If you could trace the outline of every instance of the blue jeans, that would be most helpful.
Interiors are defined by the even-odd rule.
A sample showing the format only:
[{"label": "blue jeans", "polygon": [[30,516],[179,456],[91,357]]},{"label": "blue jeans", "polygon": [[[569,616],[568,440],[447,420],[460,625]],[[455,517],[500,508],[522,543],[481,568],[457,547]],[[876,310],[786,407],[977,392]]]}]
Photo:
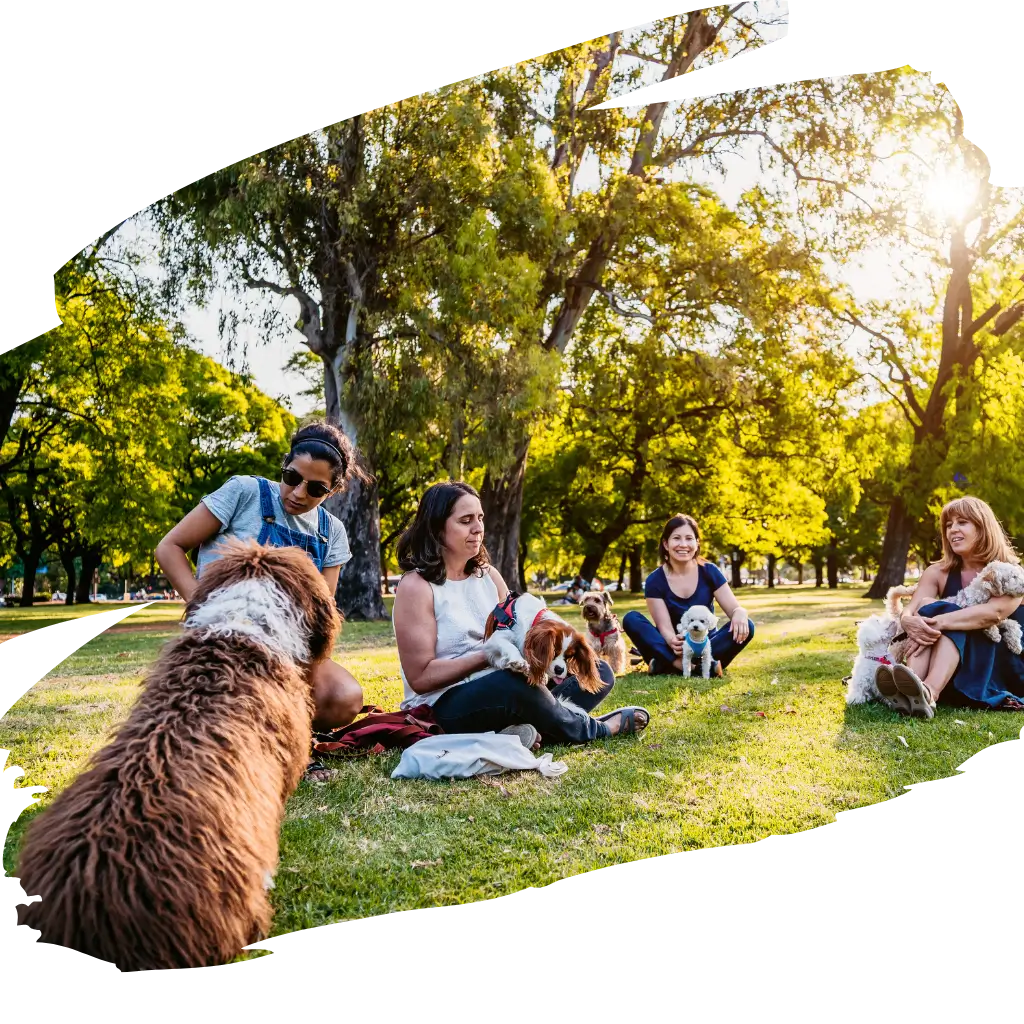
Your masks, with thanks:
[{"label": "blue jeans", "polygon": [[434,717],[444,731],[450,733],[497,732],[510,725],[528,723],[538,730],[545,742],[580,744],[610,736],[608,726],[587,714],[578,714],[564,706],[558,698],[567,699],[585,712],[589,712],[603,700],[614,686],[614,675],[607,663],[599,659],[598,668],[602,686],[598,693],[589,693],[580,687],[575,677],[570,676],[552,688],[529,685],[522,675],[507,670],[496,670],[452,688],[440,696],[433,706]]},{"label": "blue jeans", "polygon": [[[656,658],[658,671],[667,674],[680,672],[671,665],[677,656],[651,621],[638,611],[629,611],[623,616],[622,627],[649,666]],[[728,622],[710,633],[712,655],[724,669],[754,636],[754,623],[750,620],[748,637],[740,644],[733,639]]]}]

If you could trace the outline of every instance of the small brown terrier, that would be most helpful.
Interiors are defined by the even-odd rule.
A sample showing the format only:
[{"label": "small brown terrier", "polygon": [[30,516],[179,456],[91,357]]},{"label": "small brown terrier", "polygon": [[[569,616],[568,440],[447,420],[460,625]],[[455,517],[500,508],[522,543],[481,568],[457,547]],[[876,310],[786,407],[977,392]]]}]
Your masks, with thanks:
[{"label": "small brown terrier", "polygon": [[616,676],[622,673],[626,665],[626,648],[617,616],[611,612],[613,601],[606,591],[584,593],[579,602],[582,616],[587,625],[586,638],[596,654],[607,662]]},{"label": "small brown terrier", "polygon": [[248,944],[268,935],[272,914],[266,892],[277,865],[279,832],[286,800],[300,780],[308,760],[313,706],[310,670],[331,652],[340,621],[329,588],[306,554],[296,548],[262,547],[253,542],[229,541],[221,558],[207,567],[187,608],[184,635],[167,643],[143,683],[140,696],[109,744],[92,756],[88,766],[29,827],[16,870],[25,891],[43,900],[19,907],[20,922],[42,932],[41,941],[63,945],[116,964],[123,971],[214,965],[231,960]]}]

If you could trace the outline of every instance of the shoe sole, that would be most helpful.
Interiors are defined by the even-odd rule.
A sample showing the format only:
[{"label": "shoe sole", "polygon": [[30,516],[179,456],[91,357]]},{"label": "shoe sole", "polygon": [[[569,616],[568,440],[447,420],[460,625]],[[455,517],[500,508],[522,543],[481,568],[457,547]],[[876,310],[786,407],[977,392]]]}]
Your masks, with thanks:
[{"label": "shoe sole", "polygon": [[896,684],[892,666],[880,664],[876,670],[874,681],[881,698],[881,702],[889,709],[898,713],[910,716],[912,712],[911,703],[899,690]]},{"label": "shoe sole", "polygon": [[898,665],[893,668],[892,675],[898,691],[909,701],[911,716],[927,719],[934,719],[934,708],[927,691],[920,679],[908,668],[902,665]]}]

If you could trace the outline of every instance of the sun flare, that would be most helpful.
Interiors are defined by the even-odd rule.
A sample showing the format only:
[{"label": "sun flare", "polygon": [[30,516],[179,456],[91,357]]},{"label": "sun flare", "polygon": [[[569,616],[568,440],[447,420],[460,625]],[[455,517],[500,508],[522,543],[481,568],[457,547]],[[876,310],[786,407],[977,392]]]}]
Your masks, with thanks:
[{"label": "sun flare", "polygon": [[947,170],[937,172],[927,183],[924,188],[924,202],[929,211],[935,216],[950,222],[962,222],[968,217],[978,196],[979,183],[977,178],[960,171]]}]

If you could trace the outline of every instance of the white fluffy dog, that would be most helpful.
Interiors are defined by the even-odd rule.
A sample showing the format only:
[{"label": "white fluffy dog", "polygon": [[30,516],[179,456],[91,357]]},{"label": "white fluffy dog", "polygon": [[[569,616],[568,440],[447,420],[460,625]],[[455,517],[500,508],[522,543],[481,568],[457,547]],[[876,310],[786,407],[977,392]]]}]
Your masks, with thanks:
[{"label": "white fluffy dog", "polygon": [[[956,594],[952,601],[962,608],[986,603],[992,596],[1024,596],[1024,571],[1021,566],[1006,562],[992,561],[980,570],[970,584]],[[996,625],[988,627],[984,632],[997,644],[1002,638],[1014,654],[1022,654],[1022,632],[1020,624],[1012,619],[1006,619]]]},{"label": "white fluffy dog", "polygon": [[902,598],[911,596],[917,588],[899,586],[890,588],[886,596],[884,612],[870,616],[859,624],[857,635],[858,653],[854,662],[851,675],[847,680],[846,704],[859,704],[871,701],[884,701],[875,685],[875,675],[879,664],[894,664],[901,660],[904,643],[894,644],[894,639],[900,631],[899,616],[902,609]]},{"label": "white fluffy dog", "polygon": [[702,605],[694,605],[686,611],[677,626],[677,633],[684,638],[682,657],[682,673],[684,677],[690,677],[692,660],[695,656],[701,658],[701,674],[704,679],[710,678],[713,659],[709,635],[717,624],[717,617],[710,609]]}]

